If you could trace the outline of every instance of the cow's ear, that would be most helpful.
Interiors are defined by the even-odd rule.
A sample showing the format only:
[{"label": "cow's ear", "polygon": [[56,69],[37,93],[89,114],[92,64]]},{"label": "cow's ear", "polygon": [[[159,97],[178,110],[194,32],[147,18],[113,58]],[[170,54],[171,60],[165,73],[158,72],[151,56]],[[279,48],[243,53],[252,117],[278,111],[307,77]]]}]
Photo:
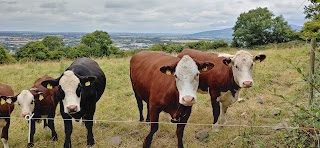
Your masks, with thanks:
[{"label": "cow's ear", "polygon": [[48,89],[53,89],[54,87],[59,85],[59,81],[57,80],[48,80],[44,81],[40,84],[43,86]]},{"label": "cow's ear", "polygon": [[88,87],[92,85],[92,82],[93,84],[96,79],[96,77],[94,76],[85,76],[87,77],[82,77],[80,78],[80,82],[82,85],[83,86]]},{"label": "cow's ear", "polygon": [[229,65],[232,61],[232,59],[230,58],[225,58],[224,60],[223,58],[223,62],[225,65]]},{"label": "cow's ear", "polygon": [[255,61],[260,60],[261,63],[266,57],[266,55],[264,54],[260,54],[254,57],[254,59]]},{"label": "cow's ear", "polygon": [[202,72],[208,71],[212,69],[214,66],[215,65],[211,62],[203,62],[195,60],[194,60],[197,66],[198,66],[198,70]]},{"label": "cow's ear", "polygon": [[6,103],[12,104],[11,103],[16,101],[17,100],[17,96],[0,96],[0,104],[2,105]]},{"label": "cow's ear", "polygon": [[173,75],[175,71],[175,67],[171,66],[162,66],[160,69],[161,72],[167,75]]},{"label": "cow's ear", "polygon": [[34,99],[37,100],[42,101],[44,99],[43,92],[36,92],[38,93],[34,95]]}]

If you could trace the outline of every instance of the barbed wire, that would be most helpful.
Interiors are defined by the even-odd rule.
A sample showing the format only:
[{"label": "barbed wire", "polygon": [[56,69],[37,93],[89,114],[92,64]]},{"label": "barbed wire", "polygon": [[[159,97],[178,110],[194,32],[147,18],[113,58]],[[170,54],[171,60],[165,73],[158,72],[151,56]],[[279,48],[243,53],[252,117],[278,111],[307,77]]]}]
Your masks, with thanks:
[{"label": "barbed wire", "polygon": [[[79,121],[83,122],[87,122],[90,121],[96,123],[131,123],[146,124],[150,124],[154,123],[161,124],[174,125],[181,124],[199,126],[203,126],[222,127],[234,127],[253,128],[270,128],[274,129],[276,126],[276,129],[282,129],[301,130],[314,130],[319,131],[319,128],[314,127],[310,127],[288,126],[268,125],[253,125],[233,124],[218,124],[198,123],[189,123],[191,122],[185,123],[176,123],[160,121],[158,122],[143,122],[131,120],[125,120],[127,121],[121,120],[116,120],[96,119],[90,120],[84,119],[80,119]],[[32,118],[31,120],[48,120],[65,121],[69,120],[70,121],[77,120],[72,118],[71,119],[67,119],[49,118]],[[10,118],[11,119],[13,118],[18,119],[23,119],[25,118],[20,117],[16,117],[15,116],[11,117],[0,117],[0,119],[6,119]],[[30,120],[31,119],[24,119],[26,120]]]}]

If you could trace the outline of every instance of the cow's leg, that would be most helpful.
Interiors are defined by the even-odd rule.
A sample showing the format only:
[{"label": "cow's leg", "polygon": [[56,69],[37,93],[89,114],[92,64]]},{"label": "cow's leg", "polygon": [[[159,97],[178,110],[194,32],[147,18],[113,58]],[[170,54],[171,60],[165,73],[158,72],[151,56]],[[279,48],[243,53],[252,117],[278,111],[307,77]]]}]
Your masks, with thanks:
[{"label": "cow's leg", "polygon": [[144,120],[143,113],[143,104],[142,100],[138,95],[136,92],[137,91],[134,91],[136,100],[137,102],[138,107],[139,111],[140,117],[139,121],[142,122]]},{"label": "cow's leg", "polygon": [[47,120],[48,119],[43,119],[43,123],[44,123],[43,129],[46,129],[48,127]]},{"label": "cow's leg", "polygon": [[176,133],[178,140],[178,148],[182,148],[184,147],[183,144],[183,139],[182,141],[183,137],[184,129],[186,125],[185,123],[187,123],[189,116],[190,118],[191,111],[191,107],[185,107],[185,109],[183,111],[185,112],[185,116],[180,119],[180,121],[177,125]]},{"label": "cow's leg", "polygon": [[224,102],[222,103],[221,104],[221,110],[220,119],[219,120],[220,124],[225,124],[226,122],[226,113],[229,106],[229,105]]},{"label": "cow's leg", "polygon": [[158,130],[158,126],[159,126],[157,122],[158,122],[159,118],[160,110],[158,108],[154,107],[150,107],[150,111],[151,115],[150,113],[151,125],[151,129],[149,133],[145,139],[143,144],[143,148],[149,148],[151,145],[152,140],[154,133]]},{"label": "cow's leg", "polygon": [[52,139],[53,141],[57,141],[58,139],[57,132],[56,134],[54,123],[54,119],[53,121],[54,117],[55,116],[49,116],[48,119],[49,117],[48,122],[48,126],[51,130],[52,134]]},{"label": "cow's leg", "polygon": [[64,122],[65,137],[64,148],[71,148],[71,136],[73,128],[72,123],[72,121],[70,117],[66,117],[68,116],[66,115],[63,116]]},{"label": "cow's leg", "polygon": [[85,126],[87,130],[87,145],[89,146],[93,146],[95,144],[94,139],[93,132],[92,134],[93,120],[92,122],[93,118],[93,114],[95,113],[91,113],[89,116],[88,113],[85,119],[86,120],[88,121],[85,121]]},{"label": "cow's leg", "polygon": [[147,101],[147,115],[146,122],[150,122],[150,114],[149,107],[149,103]]},{"label": "cow's leg", "polygon": [[9,148],[8,139],[8,131],[10,124],[10,119],[6,119],[6,124],[2,129],[1,140],[4,146],[4,148]]},{"label": "cow's leg", "polygon": [[217,123],[220,113],[220,104],[218,100],[217,101],[217,97],[221,94],[214,91],[210,91],[211,101],[212,108],[213,114],[214,119],[213,124]]},{"label": "cow's leg", "polygon": [[30,134],[29,137],[30,135],[30,140],[27,146],[29,148],[29,147],[33,147],[34,145],[34,135],[36,130],[35,125],[35,121],[31,119],[31,120],[28,121],[31,122],[31,130],[29,134]]}]

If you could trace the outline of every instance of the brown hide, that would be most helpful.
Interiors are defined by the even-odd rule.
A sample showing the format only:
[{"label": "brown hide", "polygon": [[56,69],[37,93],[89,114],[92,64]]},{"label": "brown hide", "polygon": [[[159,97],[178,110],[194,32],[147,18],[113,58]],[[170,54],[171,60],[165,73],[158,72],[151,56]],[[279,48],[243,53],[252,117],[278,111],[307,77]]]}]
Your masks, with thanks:
[{"label": "brown hide", "polygon": [[[33,86],[31,90],[31,93],[35,96],[38,92],[42,92],[43,94],[44,99],[40,101],[40,105],[36,105],[37,109],[41,108],[46,107],[47,110],[53,110],[49,112],[55,112],[57,104],[58,104],[58,100],[56,99],[55,95],[58,89],[56,88],[58,87],[53,87],[52,89],[48,89],[42,86],[41,83],[42,82],[48,80],[53,80],[55,79],[47,75],[46,75],[40,78],[35,81]],[[44,109],[39,109],[42,110]]]},{"label": "brown hide", "polygon": [[[149,109],[151,125],[151,129],[147,137],[145,138],[143,146],[147,148],[151,146],[152,138],[154,134],[158,129],[158,125],[159,115],[162,110],[170,114],[175,120],[177,116],[181,117],[178,122],[182,123],[186,123],[189,117],[191,112],[191,106],[186,107],[179,104],[179,96],[178,91],[175,84],[175,79],[172,73],[168,75],[160,71],[161,66],[176,66],[180,59],[167,54],[162,52],[148,52],[144,51],[137,54],[132,57],[130,63],[130,76],[132,84],[133,89],[135,93],[138,105],[140,112],[140,117],[142,110],[142,100],[146,101],[149,105]],[[176,132],[178,139],[178,147],[183,147],[183,143],[182,140],[185,124],[178,124]]]},{"label": "brown hide", "polygon": [[[11,104],[7,103],[0,105],[1,116],[0,118],[1,120],[1,117],[10,117],[10,115],[14,109],[14,103],[12,102]],[[5,84],[1,84],[0,82],[0,96],[14,96],[14,93],[11,87]],[[1,138],[5,138],[3,139],[8,140],[8,131],[10,124],[10,118],[5,118],[6,124],[2,129]]]},{"label": "brown hide", "polygon": [[[5,105],[0,105],[1,115],[2,116],[10,117],[10,115],[14,108],[14,103],[12,102],[11,104],[7,103],[3,104]],[[0,96],[14,96],[14,93],[11,87],[5,84],[1,84],[0,82]]]},{"label": "brown hide", "polygon": [[180,58],[174,57],[168,54],[161,52],[141,52],[132,57],[130,64],[130,76],[133,88],[136,93],[145,101],[150,103],[150,106],[156,106],[165,112],[169,112],[173,109],[178,106],[178,91],[175,85],[175,80],[173,75],[167,75],[161,72],[160,69],[163,66],[169,65],[173,65],[179,62]]}]

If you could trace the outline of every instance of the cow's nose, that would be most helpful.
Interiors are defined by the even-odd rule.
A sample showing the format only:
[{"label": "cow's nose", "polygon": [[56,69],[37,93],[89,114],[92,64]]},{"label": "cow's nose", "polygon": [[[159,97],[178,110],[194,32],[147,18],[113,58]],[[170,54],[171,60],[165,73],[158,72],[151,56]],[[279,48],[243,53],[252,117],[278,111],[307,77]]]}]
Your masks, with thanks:
[{"label": "cow's nose", "polygon": [[244,88],[247,88],[252,87],[252,83],[253,85],[252,81],[244,81],[243,84]]},{"label": "cow's nose", "polygon": [[182,104],[186,106],[193,106],[191,105],[195,104],[195,102],[196,102],[194,97],[190,96],[185,96],[182,98],[183,102]]},{"label": "cow's nose", "polygon": [[67,106],[68,111],[69,109],[69,113],[73,113],[77,112],[77,106],[75,105],[69,105],[70,106]]},{"label": "cow's nose", "polygon": [[22,114],[22,118],[23,116],[24,118],[28,115],[31,115],[27,112],[23,112]]}]

